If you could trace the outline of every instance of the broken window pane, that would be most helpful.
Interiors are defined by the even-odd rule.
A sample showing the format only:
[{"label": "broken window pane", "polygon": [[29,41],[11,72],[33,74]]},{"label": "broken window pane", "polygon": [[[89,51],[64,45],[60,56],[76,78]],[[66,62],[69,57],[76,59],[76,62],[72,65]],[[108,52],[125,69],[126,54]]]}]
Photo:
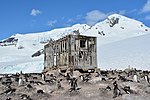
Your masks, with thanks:
[{"label": "broken window pane", "polygon": [[67,50],[67,43],[65,41],[65,50]]},{"label": "broken window pane", "polygon": [[82,48],[86,47],[86,40],[80,40],[80,47]]}]

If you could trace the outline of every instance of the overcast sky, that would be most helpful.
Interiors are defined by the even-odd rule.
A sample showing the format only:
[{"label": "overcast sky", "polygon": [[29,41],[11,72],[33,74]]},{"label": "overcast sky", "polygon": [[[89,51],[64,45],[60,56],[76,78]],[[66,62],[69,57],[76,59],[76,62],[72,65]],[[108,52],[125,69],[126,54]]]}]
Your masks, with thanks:
[{"label": "overcast sky", "polygon": [[84,23],[89,25],[93,25],[97,22],[104,20],[105,18],[111,14],[115,13],[123,15],[127,17],[135,19],[141,21],[146,25],[150,27],[150,0],[0,0],[0,39],[3,39],[8,37],[12,35],[13,34],[20,33],[24,34],[25,33],[29,33],[47,31],[51,30],[51,29],[64,27],[71,26],[78,23]]}]

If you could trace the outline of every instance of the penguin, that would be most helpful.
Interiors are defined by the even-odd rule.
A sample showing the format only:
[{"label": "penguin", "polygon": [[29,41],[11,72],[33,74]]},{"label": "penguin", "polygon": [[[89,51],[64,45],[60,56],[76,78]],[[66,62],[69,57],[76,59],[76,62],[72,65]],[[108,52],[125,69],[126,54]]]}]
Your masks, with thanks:
[{"label": "penguin", "polygon": [[26,100],[33,100],[30,98],[31,97],[25,94],[23,94],[19,97],[21,97],[21,99]]},{"label": "penguin", "polygon": [[26,87],[29,89],[33,89],[32,85],[28,84],[27,85]]},{"label": "penguin", "polygon": [[19,79],[18,86],[24,85],[23,84],[23,80],[21,76]]},{"label": "penguin", "polygon": [[40,89],[41,90],[37,90],[37,93],[40,94],[44,94],[44,91]]},{"label": "penguin", "polygon": [[115,98],[123,94],[121,92],[116,81],[112,84],[114,85],[113,94],[114,94],[113,98]]},{"label": "penguin", "polygon": [[77,85],[78,87],[77,83],[77,79],[74,77],[73,77],[70,84],[71,88],[70,89],[69,88],[70,92],[78,90],[77,89]]},{"label": "penguin", "polygon": [[131,94],[132,93],[132,89],[131,91],[130,86],[124,86],[126,87],[122,88],[127,94]]},{"label": "penguin", "polygon": [[57,87],[57,89],[61,89],[62,85],[61,87],[61,82],[59,81],[57,81],[57,85],[56,83]]},{"label": "penguin", "polygon": [[134,82],[138,82],[138,78],[137,74],[134,74],[133,79]]},{"label": "penguin", "polygon": [[11,88],[10,85],[7,90],[0,94],[0,95],[5,94],[11,94],[15,92],[17,90],[15,88]]},{"label": "penguin", "polygon": [[108,86],[107,85],[106,90],[111,91],[112,90],[110,86]]},{"label": "penguin", "polygon": [[145,75],[144,78],[147,83],[150,83],[149,80],[149,79],[148,75]]},{"label": "penguin", "polygon": [[44,80],[45,82],[46,77],[44,73],[42,73],[42,80]]},{"label": "penguin", "polygon": [[83,83],[84,81],[84,76],[82,75],[81,74],[80,78],[82,81]]},{"label": "penguin", "polygon": [[9,97],[5,100],[11,100],[13,99]]}]

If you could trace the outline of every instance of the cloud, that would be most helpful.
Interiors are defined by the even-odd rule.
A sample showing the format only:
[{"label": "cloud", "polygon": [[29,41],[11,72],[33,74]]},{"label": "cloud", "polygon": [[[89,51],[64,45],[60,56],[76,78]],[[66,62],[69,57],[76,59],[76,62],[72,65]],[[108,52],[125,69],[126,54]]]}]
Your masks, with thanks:
[{"label": "cloud", "polygon": [[150,15],[149,15],[145,17],[146,20],[150,20]]},{"label": "cloud", "polygon": [[85,21],[86,19],[87,24],[92,25],[93,25],[97,22],[104,19],[109,15],[107,14],[106,14],[98,10],[95,10],[88,12],[85,17]]},{"label": "cloud", "polygon": [[144,5],[142,11],[143,13],[150,12],[150,0],[147,0],[146,4]]},{"label": "cloud", "polygon": [[77,15],[76,18],[76,20],[80,20],[82,17],[82,15]]},{"label": "cloud", "polygon": [[126,10],[121,10],[120,9],[119,14],[123,15],[126,14]]},{"label": "cloud", "polygon": [[32,10],[30,14],[30,15],[35,16],[36,16],[42,13],[40,10],[32,9]]},{"label": "cloud", "polygon": [[139,11],[136,9],[132,9],[134,10],[131,10],[127,13],[134,13]]},{"label": "cloud", "polygon": [[48,26],[54,26],[55,23],[56,25],[57,21],[58,20],[52,20],[48,21]]},{"label": "cloud", "polygon": [[81,18],[82,20],[82,15],[78,15],[74,18],[71,18],[66,21],[69,23],[73,23],[78,22]]},{"label": "cloud", "polygon": [[70,22],[75,22],[75,19],[71,18],[70,19],[69,18],[67,22],[69,23]]}]

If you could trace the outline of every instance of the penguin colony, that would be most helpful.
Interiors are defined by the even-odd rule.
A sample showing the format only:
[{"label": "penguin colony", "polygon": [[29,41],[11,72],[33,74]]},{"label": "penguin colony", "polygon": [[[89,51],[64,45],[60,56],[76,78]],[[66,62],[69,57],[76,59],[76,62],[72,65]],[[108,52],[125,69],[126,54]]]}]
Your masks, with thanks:
[{"label": "penguin colony", "polygon": [[59,71],[57,74],[51,73],[23,73],[22,71],[20,72],[21,73],[0,75],[0,100],[61,100],[70,100],[73,98],[78,100],[79,99],[83,100],[88,99],[97,100],[104,100],[104,98],[108,100],[112,99],[125,100],[130,97],[134,98],[139,97],[145,97],[150,98],[150,83],[149,79],[150,77],[150,73],[149,71],[145,71],[133,69],[129,69],[124,71],[120,70],[98,71],[94,73],[79,73],[79,74],[75,76],[69,73],[63,73]]}]

